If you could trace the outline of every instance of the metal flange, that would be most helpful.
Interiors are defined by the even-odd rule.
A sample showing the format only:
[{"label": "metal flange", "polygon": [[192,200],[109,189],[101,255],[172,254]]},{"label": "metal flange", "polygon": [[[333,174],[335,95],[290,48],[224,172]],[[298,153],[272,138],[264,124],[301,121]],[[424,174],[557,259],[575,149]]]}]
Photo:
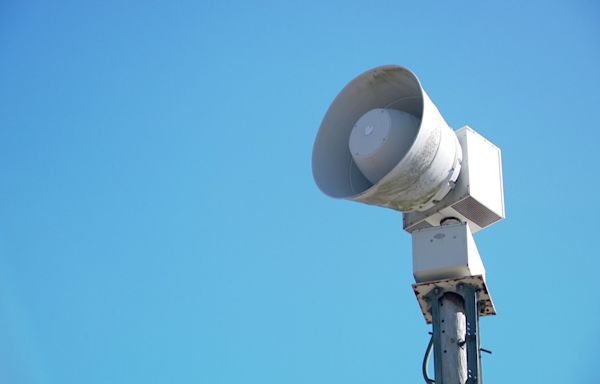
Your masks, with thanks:
[{"label": "metal flange", "polygon": [[461,284],[464,286],[472,286],[478,288],[478,302],[477,304],[479,316],[488,316],[496,314],[496,310],[484,279],[482,275],[466,277],[425,282],[412,285],[413,289],[426,322],[431,325],[432,321],[431,305],[429,301],[429,297],[433,292],[434,289],[442,290],[446,292],[458,292],[458,288]]}]

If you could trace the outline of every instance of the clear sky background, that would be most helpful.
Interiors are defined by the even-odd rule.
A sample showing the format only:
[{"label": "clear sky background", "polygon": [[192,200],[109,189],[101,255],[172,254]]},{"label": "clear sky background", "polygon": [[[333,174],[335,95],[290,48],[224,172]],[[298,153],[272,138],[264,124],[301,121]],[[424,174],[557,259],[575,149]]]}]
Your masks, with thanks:
[{"label": "clear sky background", "polygon": [[597,359],[600,339],[599,268],[599,221],[600,7],[596,1],[362,1],[270,1],[1,1],[0,6],[0,382],[13,384],[178,383],[234,384],[243,383],[421,383],[420,363],[430,335],[411,289],[411,245],[399,213],[325,197],[314,184],[311,172],[312,144],[324,113],[341,88],[359,73],[381,64],[400,64],[413,70],[450,125],[456,129],[468,124],[502,148],[507,219],[475,236],[499,315],[481,319],[482,346],[494,352],[483,356],[485,383],[600,383]]}]

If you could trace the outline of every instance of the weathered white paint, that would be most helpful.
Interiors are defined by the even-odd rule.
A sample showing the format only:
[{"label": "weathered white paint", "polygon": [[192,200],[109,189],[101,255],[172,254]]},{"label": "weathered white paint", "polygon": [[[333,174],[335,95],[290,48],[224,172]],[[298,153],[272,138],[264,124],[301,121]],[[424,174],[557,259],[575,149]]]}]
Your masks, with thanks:
[{"label": "weathered white paint", "polygon": [[[331,197],[347,199],[394,209],[405,212],[431,208],[451,190],[460,172],[462,153],[459,141],[423,88],[414,73],[403,67],[391,65],[372,69],[358,76],[343,89],[330,106],[321,124],[313,149],[312,167],[315,180],[320,189]],[[355,123],[367,112],[376,108],[394,109],[411,114],[420,120],[418,133],[410,144],[410,148],[394,168],[375,184],[371,183],[362,173],[353,161],[348,145],[350,135]]]},{"label": "weathered white paint", "polygon": [[501,150],[480,134],[466,126],[455,132],[462,149],[462,159],[460,175],[454,188],[435,206],[424,211],[404,213],[404,229],[409,232],[431,226],[439,226],[445,218],[453,217],[469,224],[472,233],[475,233],[505,218],[501,156]]},{"label": "weathered white paint", "polygon": [[460,295],[453,293],[446,293],[440,300],[441,333],[442,363],[442,383],[447,384],[465,384],[467,379],[467,363],[466,344],[463,344],[466,336],[466,319],[463,300]]}]

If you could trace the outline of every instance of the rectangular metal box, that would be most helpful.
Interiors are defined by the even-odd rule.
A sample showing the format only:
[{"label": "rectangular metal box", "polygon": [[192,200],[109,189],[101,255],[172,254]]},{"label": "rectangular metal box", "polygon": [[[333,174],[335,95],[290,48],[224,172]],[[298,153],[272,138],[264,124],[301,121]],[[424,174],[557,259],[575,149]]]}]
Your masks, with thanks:
[{"label": "rectangular metal box", "polygon": [[415,230],[439,226],[442,219],[450,217],[455,217],[468,224],[471,232],[475,233],[505,218],[501,158],[500,149],[468,126],[466,126],[455,132],[461,145],[463,157],[460,174],[453,189],[434,207],[424,212],[410,212],[403,215],[404,229],[411,233]]},{"label": "rectangular metal box", "polygon": [[478,275],[485,276],[485,270],[471,233],[466,223],[423,229],[412,232],[413,266],[413,275],[417,283],[453,278],[459,278]]}]

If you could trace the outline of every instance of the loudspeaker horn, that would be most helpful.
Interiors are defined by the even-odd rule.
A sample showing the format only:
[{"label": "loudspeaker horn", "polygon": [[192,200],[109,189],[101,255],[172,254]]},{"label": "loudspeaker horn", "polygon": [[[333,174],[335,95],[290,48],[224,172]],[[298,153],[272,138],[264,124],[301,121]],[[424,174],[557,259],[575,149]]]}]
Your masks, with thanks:
[{"label": "loudspeaker horn", "polygon": [[335,99],[325,114],[314,144],[312,158],[313,176],[319,188],[328,196],[385,207],[404,212],[423,211],[433,207],[452,189],[461,169],[462,151],[456,135],[443,118],[421,85],[415,74],[405,68],[394,65],[388,65],[366,71],[348,83]]}]

